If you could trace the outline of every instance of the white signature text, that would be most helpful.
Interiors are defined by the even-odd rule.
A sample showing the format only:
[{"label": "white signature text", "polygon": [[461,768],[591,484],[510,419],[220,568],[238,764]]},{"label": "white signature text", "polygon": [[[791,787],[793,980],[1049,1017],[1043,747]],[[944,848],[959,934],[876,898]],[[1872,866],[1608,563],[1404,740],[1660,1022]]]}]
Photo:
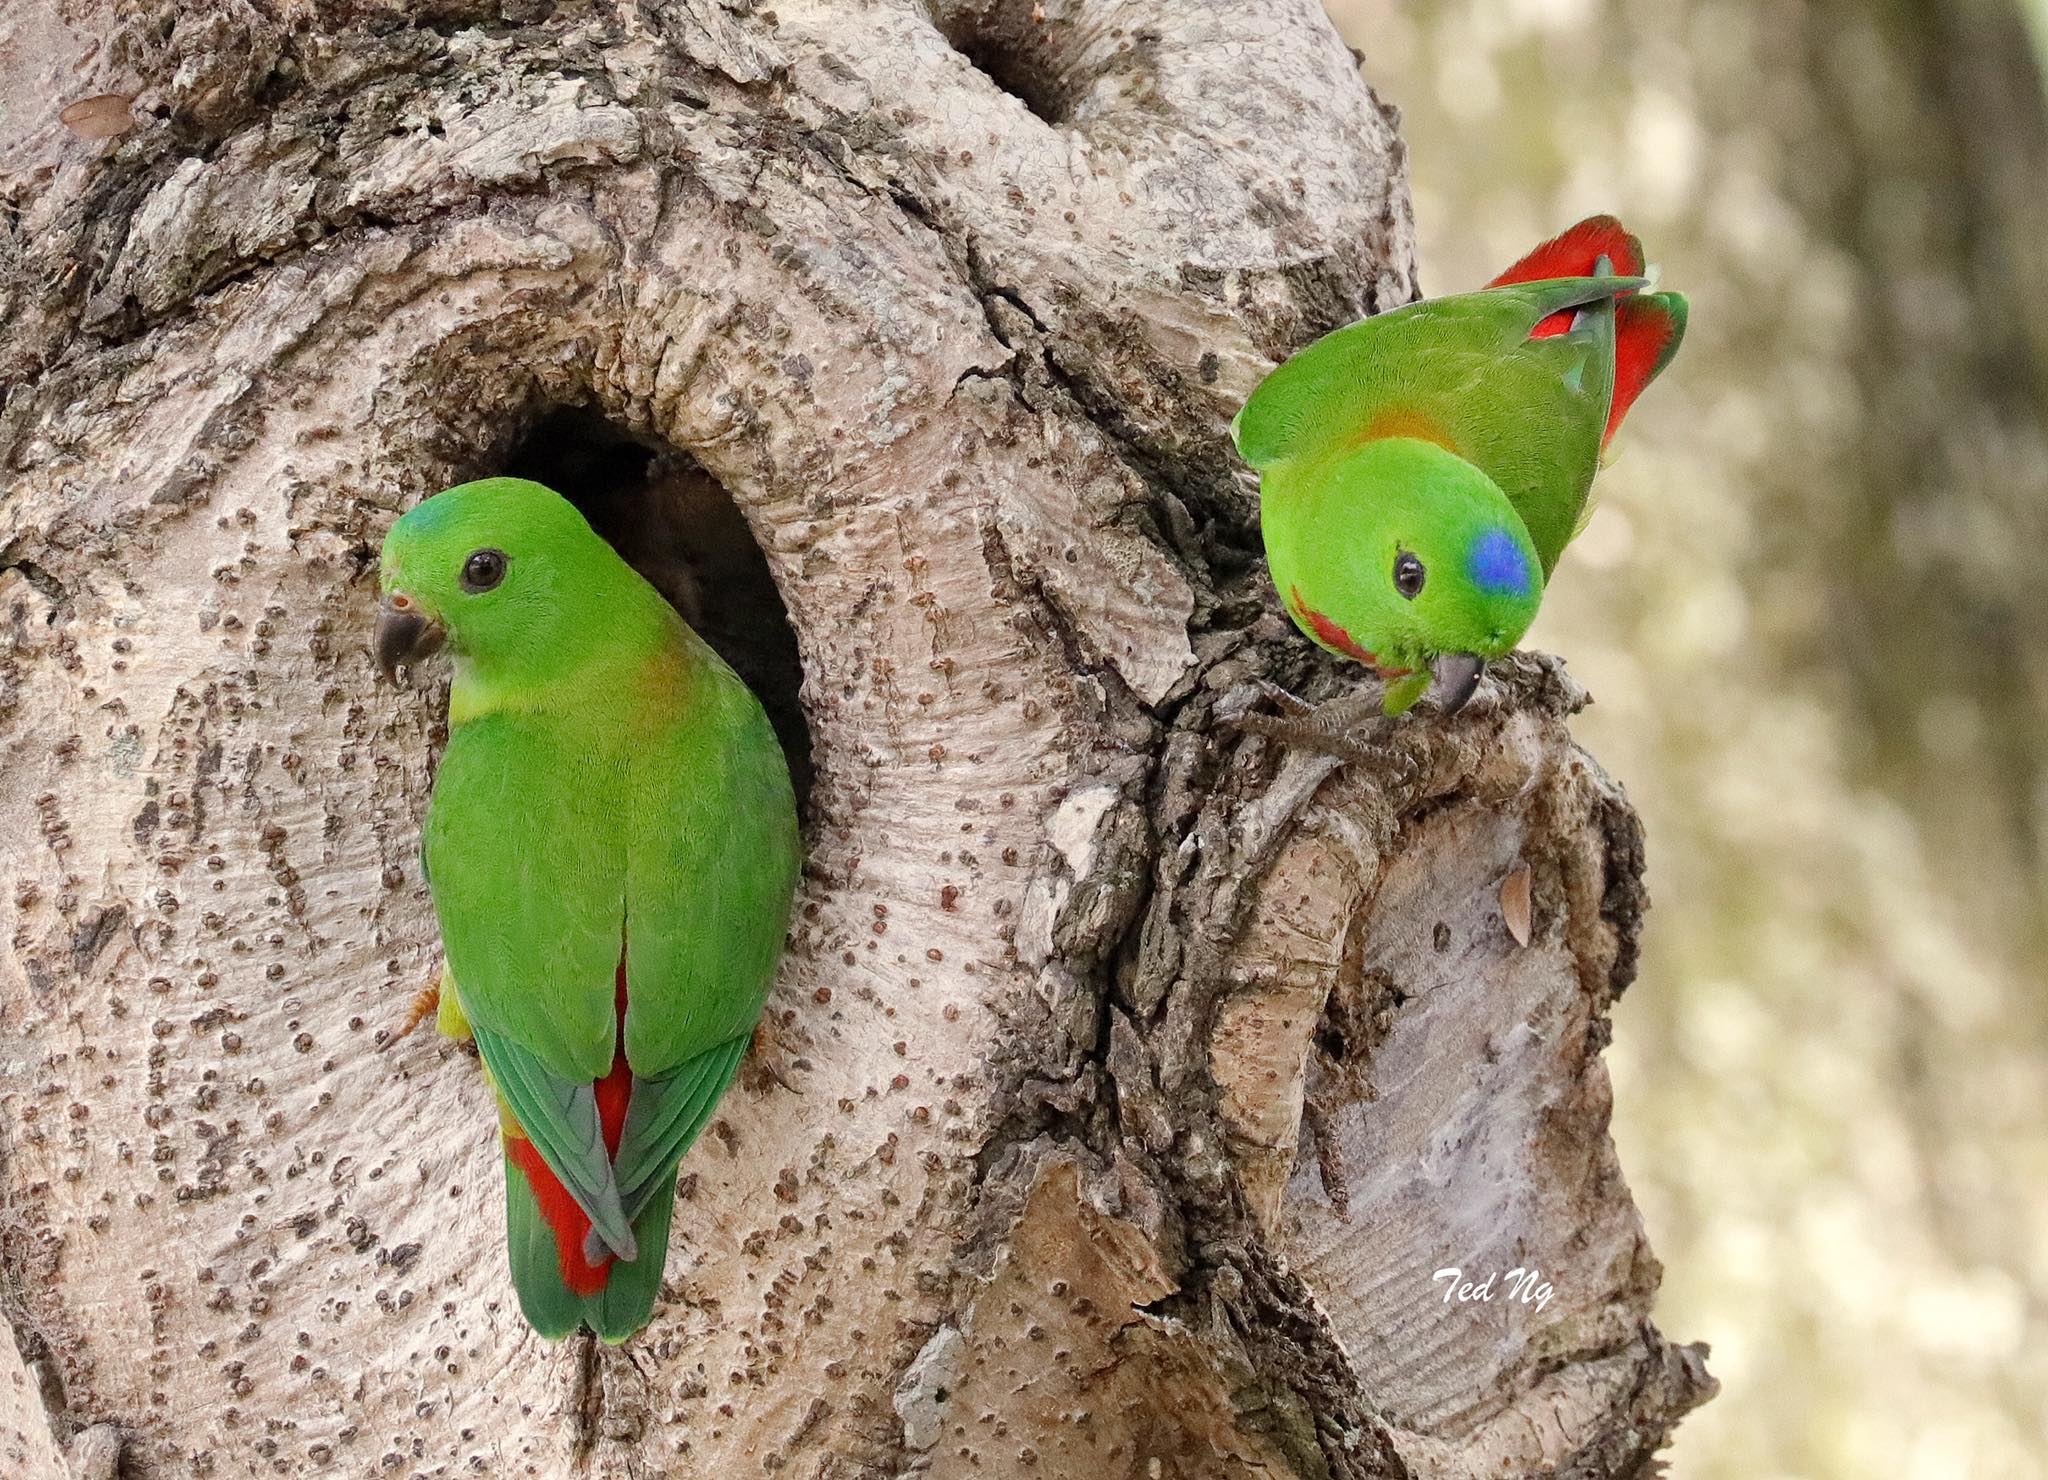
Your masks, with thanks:
[{"label": "white signature text", "polygon": [[1509,1300],[1534,1305],[1539,1312],[1549,1303],[1554,1293],[1552,1284],[1542,1279],[1538,1269],[1517,1267],[1504,1272],[1496,1271],[1482,1279],[1466,1280],[1462,1268],[1448,1267],[1433,1272],[1432,1281],[1443,1285],[1443,1303],[1493,1302],[1497,1294]]}]

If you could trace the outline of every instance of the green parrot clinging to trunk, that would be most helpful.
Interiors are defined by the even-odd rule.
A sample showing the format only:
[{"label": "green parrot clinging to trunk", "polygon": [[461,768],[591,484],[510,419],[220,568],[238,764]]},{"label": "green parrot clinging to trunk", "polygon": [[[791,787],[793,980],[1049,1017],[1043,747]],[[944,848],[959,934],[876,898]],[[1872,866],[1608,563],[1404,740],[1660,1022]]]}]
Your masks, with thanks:
[{"label": "green parrot clinging to trunk", "polygon": [[604,1340],[618,1342],[647,1325],[660,1284],[680,1159],[709,1120],[751,1040],[782,951],[801,851],[793,794],[783,754],[755,695],[565,498],[536,483],[501,477],[462,485],[425,500],[393,525],[382,548],[375,656],[389,678],[445,645],[454,658],[447,743],[424,826],[423,861],[446,952],[437,1021],[450,1036],[472,1037],[498,1099],[511,1273],[526,1320],[551,1340],[587,1324]]},{"label": "green parrot clinging to trunk", "polygon": [[1606,446],[1637,396],[1674,356],[1685,330],[1686,302],[1678,293],[1649,293],[1640,243],[1612,217],[1597,215],[1543,244],[1481,291],[1418,302],[1331,332],[1282,363],[1258,386],[1232,425],[1238,451],[1260,475],[1262,523],[1272,579],[1291,617],[1319,646],[1372,667],[1386,683],[1383,713],[1399,715],[1437,681],[1444,711],[1456,711],[1475,691],[1485,662],[1510,651],[1532,623],[1551,572],[1591,513],[1591,484]]}]

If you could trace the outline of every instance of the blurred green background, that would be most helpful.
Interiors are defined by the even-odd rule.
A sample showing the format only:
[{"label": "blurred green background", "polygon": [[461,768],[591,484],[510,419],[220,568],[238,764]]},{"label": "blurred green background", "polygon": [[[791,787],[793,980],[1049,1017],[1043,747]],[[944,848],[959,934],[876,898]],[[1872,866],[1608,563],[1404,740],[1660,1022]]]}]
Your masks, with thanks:
[{"label": "blurred green background", "polygon": [[1657,1319],[1674,1338],[1708,1340],[1723,1394],[1681,1427],[1670,1465],[1678,1480],[2048,1477],[2048,925],[2041,862],[2048,811],[2048,442],[2048,161],[2038,0],[1327,0],[1371,84],[1404,114],[1426,293],[1474,288],[1539,240],[1594,210],[1619,213],[1693,306],[1686,349],[1629,420],[1592,526],[1563,564],[1530,644],[1561,653],[1598,700],[1577,729],[1647,817],[1654,910],[1641,979],[1617,1009],[1615,1138],[1666,1273]]}]

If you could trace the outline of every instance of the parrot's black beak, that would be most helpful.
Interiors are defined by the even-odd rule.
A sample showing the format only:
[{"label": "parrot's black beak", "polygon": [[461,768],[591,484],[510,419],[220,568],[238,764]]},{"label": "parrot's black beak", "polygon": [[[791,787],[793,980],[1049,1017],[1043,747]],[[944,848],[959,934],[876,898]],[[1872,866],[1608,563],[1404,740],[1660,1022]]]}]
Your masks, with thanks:
[{"label": "parrot's black beak", "polygon": [[1476,691],[1485,666],[1484,660],[1475,654],[1460,653],[1441,656],[1431,664],[1438,686],[1436,696],[1440,712],[1446,716],[1456,714],[1471,698]]},{"label": "parrot's black beak", "polygon": [[373,647],[375,660],[388,681],[397,687],[399,665],[416,668],[418,663],[438,651],[445,639],[444,629],[419,611],[409,598],[399,594],[387,598],[381,606],[375,628]]}]

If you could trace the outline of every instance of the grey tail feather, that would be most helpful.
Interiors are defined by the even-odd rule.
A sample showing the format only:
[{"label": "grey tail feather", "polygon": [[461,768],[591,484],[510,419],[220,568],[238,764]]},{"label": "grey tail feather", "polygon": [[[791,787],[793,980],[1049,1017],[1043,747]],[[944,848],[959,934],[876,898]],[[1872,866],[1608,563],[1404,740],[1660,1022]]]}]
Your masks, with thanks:
[{"label": "grey tail feather", "polygon": [[606,1256],[608,1248],[611,1255],[622,1261],[631,1262],[638,1257],[637,1242],[629,1228],[623,1240],[624,1247],[609,1246],[597,1229],[593,1227],[587,1231],[583,1244],[583,1257],[586,1263],[599,1264]]}]

